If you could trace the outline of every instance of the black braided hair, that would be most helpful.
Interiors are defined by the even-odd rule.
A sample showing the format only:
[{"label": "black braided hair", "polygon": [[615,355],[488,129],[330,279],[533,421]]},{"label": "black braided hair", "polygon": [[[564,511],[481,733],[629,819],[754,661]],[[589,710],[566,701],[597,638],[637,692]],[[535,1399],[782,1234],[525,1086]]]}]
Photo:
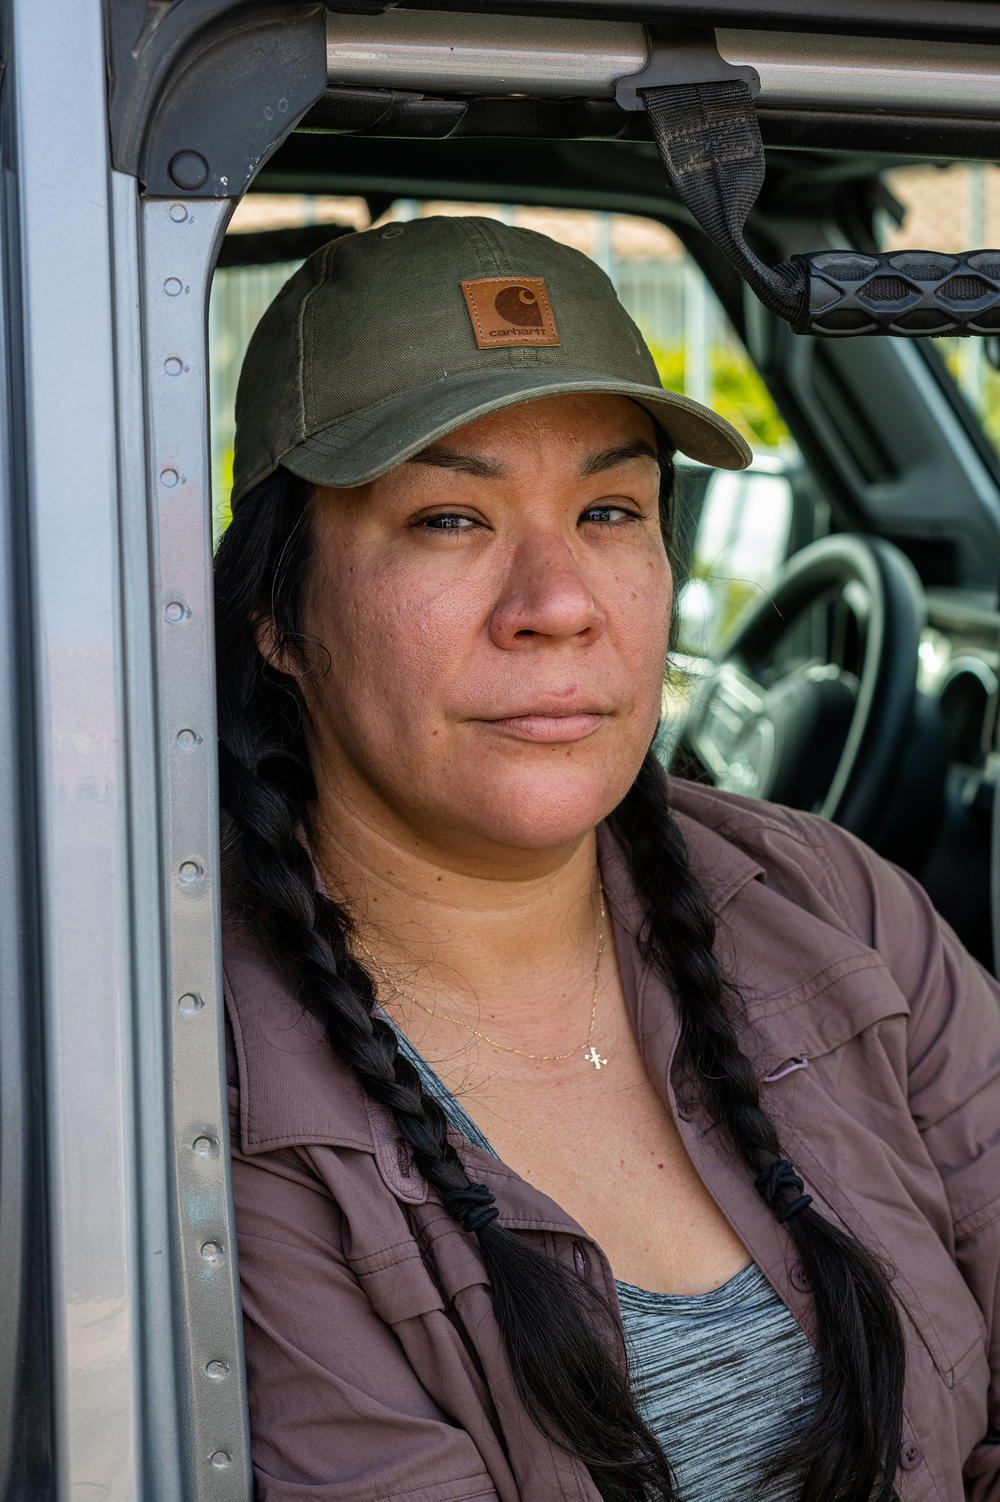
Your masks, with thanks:
[{"label": "black braided hair", "polygon": [[[389,1107],[421,1170],[451,1215],[478,1239],[510,1368],[526,1411],[546,1434],[587,1466],[605,1502],[674,1502],[679,1494],[667,1460],[639,1414],[630,1391],[620,1330],[603,1301],[579,1278],[502,1226],[481,1186],[471,1183],[446,1133],[446,1116],[397,1047],[395,1031],[377,1015],[373,980],[352,953],[350,914],[316,890],[312,865],[298,835],[316,791],[305,742],[304,709],[295,680],[272,665],[286,651],[322,671],[322,651],[299,633],[299,603],[313,558],[308,486],[280,469],[243,498],[217,552],[216,601],[223,870],[226,902],[240,912],[294,980],[303,1003],[322,1022],[330,1045],[374,1099]],[[783,1160],[774,1128],[761,1108],[755,1072],[740,1051],[730,1014],[739,997],[725,985],[713,953],[714,921],[709,901],[690,873],[682,838],[669,814],[665,778],[651,753],[612,820],[647,904],[646,954],[676,988],[683,1014],[682,1047],[714,1113],[779,1216],[784,1214],[814,1288],[823,1385],[814,1420],[772,1465],[774,1474],[802,1471],[802,1502],[868,1502],[888,1499],[899,1446],[903,1357],[899,1324],[883,1274],[866,1251],[807,1207],[790,1208],[798,1192],[776,1165]],[[256,627],[267,618],[274,640],[269,664],[256,649]],[[668,532],[671,468],[667,461],[662,512]]]},{"label": "black braided hair", "polygon": [[625,850],[648,915],[642,942],[645,958],[673,983],[682,1017],[681,1048],[713,1118],[724,1125],[730,1139],[776,1218],[786,1222],[812,1287],[819,1342],[821,1393],[812,1421],[767,1468],[770,1478],[801,1473],[803,1502],[889,1502],[901,1444],[904,1350],[901,1326],[885,1275],[870,1252],[811,1208],[801,1180],[784,1157],[775,1128],[762,1107],[757,1075],[738,1045],[735,1022],[741,1012],[739,993],[723,979],[714,951],[715,919],[708,897],[690,870],[682,833],[669,813],[667,777],[655,757],[647,755],[634,785],[608,821]]}]

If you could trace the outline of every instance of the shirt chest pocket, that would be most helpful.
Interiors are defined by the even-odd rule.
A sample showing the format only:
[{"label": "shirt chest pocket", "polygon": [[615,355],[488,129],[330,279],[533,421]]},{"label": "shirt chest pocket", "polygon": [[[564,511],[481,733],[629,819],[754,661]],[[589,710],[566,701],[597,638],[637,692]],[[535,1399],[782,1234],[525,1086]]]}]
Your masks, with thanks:
[{"label": "shirt chest pocket", "polygon": [[391,1327],[453,1308],[457,1298],[468,1289],[489,1286],[475,1239],[462,1232],[440,1207],[430,1203],[411,1211],[415,1224],[408,1227],[399,1215],[399,1235],[383,1239],[377,1251],[362,1246],[360,1237],[355,1240],[348,1257],[349,1264],[378,1316]]},{"label": "shirt chest pocket", "polygon": [[796,1165],[820,1210],[841,1224],[879,1258],[890,1274],[894,1295],[911,1332],[925,1348],[945,1385],[953,1388],[984,1356],[985,1322],[955,1262],[952,1220],[942,1180],[908,1108],[906,1059],[908,1004],[883,968],[877,964],[837,977],[794,1005],[769,1013],[759,1001],[754,1019],[762,1102],[778,1129],[785,1153]]}]

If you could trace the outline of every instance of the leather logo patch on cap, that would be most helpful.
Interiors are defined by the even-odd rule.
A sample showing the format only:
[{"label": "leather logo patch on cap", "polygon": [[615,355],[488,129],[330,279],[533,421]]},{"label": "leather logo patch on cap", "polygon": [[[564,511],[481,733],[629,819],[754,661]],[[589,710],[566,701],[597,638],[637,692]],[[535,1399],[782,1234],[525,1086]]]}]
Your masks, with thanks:
[{"label": "leather logo patch on cap", "polygon": [[509,345],[558,345],[560,341],[550,301],[543,279],[538,277],[496,277],[465,281],[461,283],[472,322],[478,347],[483,349]]}]

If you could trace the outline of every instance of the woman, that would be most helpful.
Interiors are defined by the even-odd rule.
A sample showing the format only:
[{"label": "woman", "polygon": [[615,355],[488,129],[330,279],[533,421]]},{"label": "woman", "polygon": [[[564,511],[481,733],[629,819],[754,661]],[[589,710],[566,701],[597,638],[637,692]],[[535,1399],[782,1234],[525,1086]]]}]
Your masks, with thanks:
[{"label": "woman", "polygon": [[916,885],[822,821],[665,780],[652,753],[667,646],[672,451],[738,469],[750,456],[718,416],[660,388],[649,352],[596,266],[545,238],[480,219],[421,220],[338,240],[310,258],[277,298],[253,338],[240,385],[233,523],[218,552],[217,592],[233,1166],[257,1490],[263,1499],[668,1498],[850,1499],[1000,1497],[1000,1446],[986,1354],[997,1346],[1000,1029],[996,987],[937,921]]}]

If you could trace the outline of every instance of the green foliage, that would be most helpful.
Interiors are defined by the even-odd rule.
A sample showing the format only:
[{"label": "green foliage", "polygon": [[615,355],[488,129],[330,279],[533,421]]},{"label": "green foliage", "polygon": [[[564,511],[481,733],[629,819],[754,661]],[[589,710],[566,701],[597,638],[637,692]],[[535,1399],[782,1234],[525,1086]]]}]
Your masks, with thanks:
[{"label": "green foliage", "polygon": [[214,456],[212,480],[213,512],[213,531],[216,542],[220,539],[231,519],[230,495],[232,487],[234,452],[232,442]]},{"label": "green foliage", "polygon": [[[1000,373],[983,358],[983,352],[975,348],[974,335],[972,340],[952,338],[934,340],[934,345],[943,357],[948,371],[976,416],[986,436],[996,449],[1000,452]],[[970,374],[968,357],[970,353],[979,358],[978,371],[974,365]]]},{"label": "green foliage", "polygon": [[[753,445],[775,449],[791,441],[790,436],[772,400],[765,384],[742,347],[720,342],[712,345],[709,356],[710,384],[709,405],[728,421]],[[651,343],[650,347],[664,385],[668,389],[685,394],[685,371],[684,347],[682,343],[666,346]]]}]

